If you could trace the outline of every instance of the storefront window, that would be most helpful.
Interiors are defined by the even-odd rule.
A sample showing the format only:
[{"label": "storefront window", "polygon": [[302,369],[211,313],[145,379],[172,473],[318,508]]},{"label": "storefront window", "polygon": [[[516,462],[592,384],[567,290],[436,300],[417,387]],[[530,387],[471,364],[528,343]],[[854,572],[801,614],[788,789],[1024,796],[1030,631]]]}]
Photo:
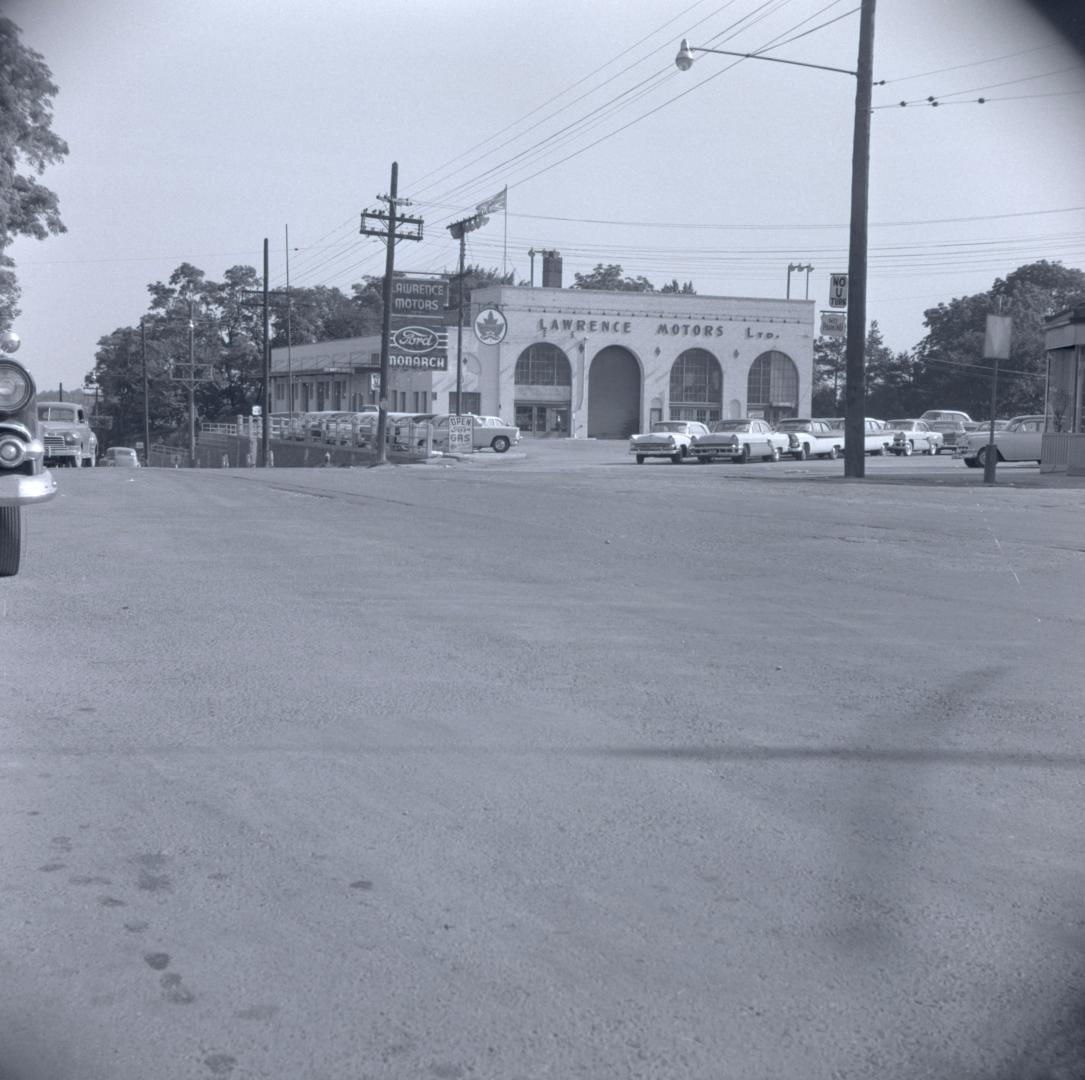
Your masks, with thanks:
[{"label": "storefront window", "polygon": [[773,350],[758,357],[751,366],[748,378],[747,395],[747,411],[749,415],[761,415],[773,422],[781,418],[797,416],[798,398],[798,369],[789,356],[782,352]]},{"label": "storefront window", "polygon": [[531,345],[518,359],[515,370],[515,385],[550,386],[571,386],[571,367],[565,354],[557,347],[547,342]]},{"label": "storefront window", "polygon": [[721,367],[715,356],[707,350],[696,348],[683,352],[672,365],[670,376],[669,401],[669,414],[671,420],[694,420],[708,423],[721,418],[723,376]]}]

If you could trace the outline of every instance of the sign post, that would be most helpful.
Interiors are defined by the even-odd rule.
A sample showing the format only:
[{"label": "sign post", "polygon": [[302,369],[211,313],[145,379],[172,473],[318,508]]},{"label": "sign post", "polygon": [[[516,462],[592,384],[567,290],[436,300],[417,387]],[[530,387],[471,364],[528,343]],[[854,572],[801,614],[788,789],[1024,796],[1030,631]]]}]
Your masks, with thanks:
[{"label": "sign post", "polygon": [[999,359],[1008,360],[1010,356],[1010,348],[1012,333],[1012,316],[986,315],[984,358],[992,360],[993,366],[992,371],[989,438],[984,457],[984,484],[994,484],[996,480],[997,452],[995,441],[995,420],[997,408],[997,384]]}]

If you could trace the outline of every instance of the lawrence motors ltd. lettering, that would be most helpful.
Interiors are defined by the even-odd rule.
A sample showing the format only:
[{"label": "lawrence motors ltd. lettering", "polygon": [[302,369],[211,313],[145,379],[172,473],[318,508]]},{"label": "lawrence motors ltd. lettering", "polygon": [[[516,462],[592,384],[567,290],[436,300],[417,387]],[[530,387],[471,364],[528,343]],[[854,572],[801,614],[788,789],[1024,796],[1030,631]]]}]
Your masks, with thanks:
[{"label": "lawrence motors ltd. lettering", "polygon": [[[628,334],[633,332],[632,321],[612,320],[557,319],[548,320],[540,318],[536,324],[539,331],[566,331],[578,333],[592,332]],[[656,335],[702,337],[707,338],[729,336],[734,334],[734,324],[684,323],[657,323]],[[771,331],[755,331],[751,326],[745,326],[745,338],[774,339],[781,335]]]}]

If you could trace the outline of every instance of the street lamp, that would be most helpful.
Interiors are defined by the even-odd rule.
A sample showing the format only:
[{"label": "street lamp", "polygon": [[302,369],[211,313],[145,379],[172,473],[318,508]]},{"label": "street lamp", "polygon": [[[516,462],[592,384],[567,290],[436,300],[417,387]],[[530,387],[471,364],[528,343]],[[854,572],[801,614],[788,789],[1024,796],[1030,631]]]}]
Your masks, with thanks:
[{"label": "street lamp", "polygon": [[675,63],[680,70],[687,71],[692,66],[695,52],[706,52],[818,69],[850,75],[856,79],[856,88],[852,158],[846,350],[845,427],[844,473],[846,477],[862,478],[865,474],[865,361],[868,193],[869,179],[870,116],[871,106],[875,0],[861,0],[857,71],[767,56],[760,53],[744,53],[705,47],[692,46],[683,38]]}]

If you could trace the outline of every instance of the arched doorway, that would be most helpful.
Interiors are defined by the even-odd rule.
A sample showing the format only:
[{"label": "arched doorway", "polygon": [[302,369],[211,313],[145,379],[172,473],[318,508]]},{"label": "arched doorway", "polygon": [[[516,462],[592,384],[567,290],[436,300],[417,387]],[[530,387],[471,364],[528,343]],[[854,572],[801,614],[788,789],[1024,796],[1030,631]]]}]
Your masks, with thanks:
[{"label": "arched doorway", "polygon": [[685,420],[709,423],[721,419],[723,384],[722,368],[714,355],[705,349],[694,348],[685,351],[677,358],[671,368],[669,392],[669,419],[674,420]]},{"label": "arched doorway", "polygon": [[599,352],[592,361],[589,371],[588,437],[601,438],[626,438],[640,430],[641,373],[638,362],[628,350],[619,346],[608,346]]},{"label": "arched doorway", "polygon": [[570,435],[570,420],[572,393],[570,361],[562,350],[548,341],[530,345],[517,359],[514,376],[515,388],[515,422],[523,434],[537,436],[552,435],[561,437]]},{"label": "arched doorway", "polygon": [[799,389],[798,369],[792,359],[782,351],[772,350],[760,355],[751,366],[748,378],[747,395],[747,415],[759,416],[774,424],[779,420],[797,416]]}]

